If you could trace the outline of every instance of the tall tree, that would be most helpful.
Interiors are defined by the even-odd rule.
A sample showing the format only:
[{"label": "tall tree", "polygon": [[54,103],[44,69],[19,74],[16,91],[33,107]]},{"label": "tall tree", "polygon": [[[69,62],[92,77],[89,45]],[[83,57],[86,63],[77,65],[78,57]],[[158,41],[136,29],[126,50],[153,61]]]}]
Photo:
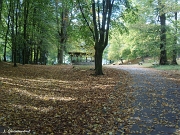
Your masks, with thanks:
[{"label": "tall tree", "polygon": [[59,4],[58,0],[55,0],[55,9],[56,19],[58,38],[59,36],[58,41],[59,39],[58,48],[58,53],[57,57],[58,59],[58,63],[61,64],[63,63],[63,59],[65,47],[66,41],[67,43],[68,33],[68,28],[70,24],[70,8],[72,7],[68,5],[72,3],[64,0],[62,0]]},{"label": "tall tree", "polygon": [[0,22],[1,20],[2,11],[3,5],[3,0],[0,0]]},{"label": "tall tree", "polygon": [[167,63],[166,44],[166,15],[164,10],[165,6],[165,4],[162,0],[158,0],[159,11],[160,25],[161,25],[160,30],[160,59],[159,64],[162,65],[166,65]]},{"label": "tall tree", "polygon": [[[6,62],[7,44],[8,43],[8,35],[9,35],[9,31],[10,31],[10,16],[12,11],[12,8],[11,8],[12,4],[10,3],[9,9],[8,9],[8,15],[7,15],[7,26],[6,26],[5,40],[4,41],[6,41],[4,42],[4,54],[3,54],[3,61]],[[11,1],[10,1],[11,2]]]},{"label": "tall tree", "polygon": [[23,24],[24,22],[23,29],[23,37],[24,41],[23,39],[24,43],[23,41],[22,57],[22,62],[23,64],[27,64],[28,62],[28,58],[25,57],[27,57],[26,53],[27,55],[26,49],[27,51],[27,27],[28,23],[29,9],[29,0],[25,0],[27,1],[24,1],[24,19],[23,17],[24,21]]},{"label": "tall tree", "polygon": [[[96,0],[93,0],[92,4],[93,20],[94,30],[95,52],[95,70],[96,70],[95,74],[97,75],[101,75],[103,74],[102,69],[102,58],[103,52],[106,47],[108,43],[109,33],[110,22],[112,13],[113,3],[114,5],[114,0],[109,0],[103,1],[102,6],[102,20],[100,17],[101,14],[100,9],[101,8],[99,0],[96,4],[95,1]],[[99,16],[96,16],[97,15]]]},{"label": "tall tree", "polygon": [[81,4],[79,0],[78,1],[81,13],[93,36],[94,41],[95,57],[95,74],[98,75],[103,75],[102,66],[102,58],[103,52],[108,43],[109,33],[109,29],[112,12],[113,4],[114,4],[114,0],[105,0],[100,3],[100,1],[95,2],[95,0],[92,0],[91,5],[92,9],[93,27],[93,29],[90,25],[90,21],[89,23],[88,21],[83,10],[82,2]]},{"label": "tall tree", "polygon": [[[92,34],[94,42],[95,56],[95,74],[98,75],[103,75],[102,66],[102,58],[103,52],[106,47],[108,44],[109,37],[110,23],[112,18],[113,8],[113,7],[115,3],[117,8],[118,6],[118,10],[115,11],[122,11],[122,6],[120,9],[120,5],[124,4],[126,8],[127,7],[129,6],[129,1],[125,0],[121,1],[109,0],[102,0],[104,1],[96,0],[98,1],[93,0],[90,2],[89,1],[83,2],[79,0],[78,1],[79,7],[83,17],[89,29]],[[92,22],[89,20],[90,16],[86,15],[89,14],[89,9],[92,13]],[[87,8],[88,3],[89,4],[91,5],[91,9]],[[86,8],[86,10],[83,9],[83,7],[86,7]]]},{"label": "tall tree", "polygon": [[10,0],[11,15],[11,35],[12,49],[12,60],[14,63],[14,67],[16,67],[17,66],[16,61],[17,51],[17,47],[16,42],[17,44],[16,40],[17,40],[15,33],[16,35],[17,25],[16,27],[17,22],[16,24],[17,21],[16,16],[17,18],[16,14],[17,15],[16,13],[17,9],[15,10],[16,2],[17,1],[14,1]]},{"label": "tall tree", "polygon": [[[177,42],[178,36],[177,38],[178,31],[177,18],[177,11],[175,11],[174,14],[174,25],[175,29],[174,36],[173,51],[172,53],[174,53],[172,55],[172,59],[171,64],[173,65],[177,65],[178,64],[176,59],[177,57]],[[177,0],[175,0],[176,4],[178,3]]]}]

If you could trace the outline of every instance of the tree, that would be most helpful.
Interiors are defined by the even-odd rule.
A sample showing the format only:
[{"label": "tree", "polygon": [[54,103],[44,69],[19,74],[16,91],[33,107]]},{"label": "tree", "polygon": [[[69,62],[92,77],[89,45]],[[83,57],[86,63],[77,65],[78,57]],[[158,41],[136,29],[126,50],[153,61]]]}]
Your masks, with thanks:
[{"label": "tree", "polygon": [[105,0],[100,3],[100,1],[95,2],[95,0],[92,0],[91,4],[92,10],[93,28],[91,28],[90,23],[87,19],[84,13],[82,5],[79,0],[78,0],[79,6],[83,17],[91,32],[93,36],[94,41],[95,57],[95,74],[98,75],[103,75],[102,66],[102,58],[103,52],[108,43],[109,33],[110,22],[112,13],[113,3],[114,5],[114,0]]},{"label": "tree", "polygon": [[166,47],[166,15],[164,11],[165,4],[164,4],[162,0],[158,0],[159,12],[160,26],[161,24],[160,31],[160,60],[159,64],[161,65],[165,65],[167,64],[167,60]]},{"label": "tree", "polygon": [[[121,5],[124,4],[124,7],[129,8],[130,8],[130,4],[129,1],[124,1],[106,0],[102,0],[104,1],[96,0],[98,1],[93,0],[90,2],[80,2],[80,0],[78,0],[79,7],[83,17],[89,29],[92,34],[94,42],[95,56],[95,74],[98,75],[103,75],[102,66],[102,58],[103,52],[107,45],[108,45],[109,37],[109,32],[111,25],[110,23],[112,18],[111,19],[112,15],[116,19],[121,16],[123,11],[124,11]],[[87,15],[87,11],[89,13],[89,10],[92,12],[92,16],[87,16]],[[85,14],[85,10],[83,10],[83,6],[86,7],[86,12]],[[88,5],[89,4],[92,6],[90,7],[92,8],[87,8]],[[115,11],[117,11],[119,16],[117,17],[117,14],[115,14]],[[88,19],[92,17],[92,22]],[[114,8],[114,13],[113,10],[113,6],[117,8]],[[115,4],[116,6],[113,5]]]},{"label": "tree", "polygon": [[20,1],[22,0],[6,0],[8,1],[4,1],[2,16],[2,33],[0,38],[3,44],[4,61],[6,61],[6,55],[7,55],[6,51],[7,49],[12,51],[12,60],[14,63],[18,62],[24,64],[32,63],[36,63],[39,61],[44,61],[41,63],[45,63],[45,61],[44,60],[48,51],[47,51],[50,46],[49,42],[52,40],[52,35],[54,34],[53,30],[53,23],[52,23],[54,19],[52,19],[53,14],[52,10],[53,8],[50,2],[45,0],[40,1],[32,2],[32,0]]},{"label": "tree", "polygon": [[23,37],[24,41],[23,39],[24,43],[23,41],[22,57],[22,62],[23,64],[27,64],[29,59],[26,57],[28,57],[27,54],[27,50],[26,52],[27,48],[27,29],[28,21],[29,11],[29,7],[30,3],[29,0],[25,1],[24,2],[24,19],[23,17],[24,20],[23,25],[24,23],[23,28]]},{"label": "tree", "polygon": [[10,14],[11,20],[11,35],[12,49],[12,60],[14,63],[14,67],[18,66],[17,65],[16,61],[17,51],[17,46],[16,42],[17,44],[17,39],[16,35],[18,26],[17,25],[17,18],[18,20],[17,15],[17,8],[15,11],[15,7],[17,3],[15,2],[17,1],[12,2],[14,1],[10,0],[11,16]]},{"label": "tree", "polygon": [[[5,40],[4,40],[5,42],[4,42],[4,54],[3,54],[3,61],[6,62],[7,44],[8,43],[8,35],[9,35],[9,31],[10,31],[10,14],[11,14],[11,10],[13,10],[11,9],[11,6],[9,7],[9,9],[8,9],[8,15],[7,15],[7,27],[6,27]],[[10,4],[11,5],[11,4]]]},{"label": "tree", "polygon": [[[102,58],[103,52],[106,47],[108,43],[109,33],[110,22],[112,13],[113,3],[114,5],[114,0],[109,0],[103,1],[102,6],[102,19],[100,19],[101,12],[100,11],[101,6],[99,2],[95,3],[95,0],[93,0],[92,4],[93,20],[94,30],[95,52],[95,70],[96,70],[95,74],[97,75],[101,75],[103,74],[102,69]],[[96,15],[98,15],[98,19],[97,17]]]},{"label": "tree", "polygon": [[[177,11],[175,11],[174,14],[174,30],[175,28],[174,37],[174,41],[173,46],[172,59],[171,64],[173,65],[177,65],[176,56],[177,58],[177,42],[178,36],[177,38],[178,31],[177,18]],[[177,4],[177,0],[176,0],[176,4]]]},{"label": "tree", "polygon": [[1,17],[3,4],[3,0],[0,0],[0,23],[1,21]]},{"label": "tree", "polygon": [[67,41],[68,35],[67,30],[70,24],[69,21],[70,21],[69,19],[70,7],[69,4],[71,3],[63,0],[60,2],[59,2],[56,0],[55,3],[55,8],[56,20],[57,24],[56,22],[57,27],[58,39],[59,43],[57,47],[58,49],[58,53],[57,57],[58,59],[58,63],[61,64],[63,63],[63,56],[65,55],[63,55],[65,48],[65,44]]},{"label": "tree", "polygon": [[[113,31],[114,32],[111,36],[112,38],[110,42],[109,53],[109,57],[111,54],[111,58],[112,58],[116,59],[124,54],[123,58],[129,58],[133,59],[137,57],[141,57],[146,56],[154,57],[154,60],[158,58],[159,59],[160,54],[164,48],[167,53],[167,58],[171,60],[173,55],[175,61],[176,60],[177,52],[179,47],[178,46],[179,40],[178,35],[179,34],[175,32],[179,30],[179,22],[177,17],[177,21],[175,21],[175,13],[179,11],[179,6],[176,2],[172,1],[167,1],[161,0],[161,3],[165,5],[163,7],[159,5],[157,0],[148,0],[146,1],[136,1],[136,3],[139,8],[138,12],[139,16],[138,20],[133,24],[125,23],[129,30],[128,35],[125,34],[119,35]],[[165,14],[165,18],[164,22],[165,26],[161,26],[160,15],[163,15],[161,14]],[[122,45],[119,45],[119,49],[117,49],[117,44],[115,39],[117,39],[118,43]],[[124,53],[124,50],[129,50],[130,48],[130,53]],[[162,41],[162,37],[165,35],[165,36],[166,41]],[[161,49],[160,50],[160,45],[165,45],[165,47]],[[163,28],[165,29],[165,33],[162,33]],[[166,25],[166,19],[168,23]],[[131,16],[128,17],[131,18]]]}]

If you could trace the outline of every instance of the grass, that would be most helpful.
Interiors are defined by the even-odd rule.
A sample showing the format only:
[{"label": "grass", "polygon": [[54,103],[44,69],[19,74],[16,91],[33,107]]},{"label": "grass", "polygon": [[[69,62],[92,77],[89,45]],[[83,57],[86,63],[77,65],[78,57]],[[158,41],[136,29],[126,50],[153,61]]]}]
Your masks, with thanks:
[{"label": "grass", "polygon": [[145,63],[141,66],[147,68],[152,68],[162,71],[166,71],[162,73],[165,75],[166,73],[166,77],[171,79],[172,81],[172,79],[179,82],[180,76],[179,78],[180,74],[180,60],[176,61],[178,62],[178,65],[152,65],[152,63]]},{"label": "grass", "polygon": [[179,65],[152,65],[152,63],[147,62],[143,63],[142,67],[150,68],[154,68],[160,70],[180,70],[180,60],[177,60],[178,64]]},{"label": "grass", "polygon": [[178,65],[157,65],[159,66],[154,66],[155,69],[162,70],[180,70],[180,66]]}]

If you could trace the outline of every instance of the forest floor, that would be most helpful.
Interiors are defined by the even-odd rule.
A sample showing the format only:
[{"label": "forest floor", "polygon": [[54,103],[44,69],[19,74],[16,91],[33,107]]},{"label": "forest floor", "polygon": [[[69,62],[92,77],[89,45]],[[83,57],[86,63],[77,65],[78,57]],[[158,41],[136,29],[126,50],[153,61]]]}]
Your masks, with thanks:
[{"label": "forest floor", "polygon": [[[0,65],[0,133],[12,133],[42,134],[77,134],[75,135],[84,134],[110,134],[115,132],[118,128],[116,121],[122,121],[126,119],[131,111],[128,107],[127,100],[127,96],[131,99],[127,92],[132,90],[128,86],[130,82],[130,77],[126,71],[121,71],[121,70],[105,68],[103,76],[93,76],[94,71],[89,69],[94,67],[78,66],[62,65],[45,66],[43,65],[22,65],[18,64],[18,67],[13,67],[12,63],[7,63],[1,62]],[[119,108],[119,105],[124,106],[124,110]],[[128,103],[133,102],[130,99]],[[119,84],[117,88],[117,84]]]},{"label": "forest floor", "polygon": [[[18,67],[14,67],[9,63],[0,62],[0,133],[49,134],[73,134],[77,135],[82,134],[86,135],[95,134],[110,134],[147,134],[151,132],[154,133],[162,134],[166,131],[173,134],[178,134],[180,129],[179,98],[179,81],[180,79],[176,72],[159,71],[152,69],[142,68],[139,66],[108,66],[103,69],[105,75],[101,76],[93,76],[94,71],[88,66],[79,66],[61,65],[46,66],[40,65],[18,65]],[[166,87],[170,90],[172,91],[167,91]]]}]

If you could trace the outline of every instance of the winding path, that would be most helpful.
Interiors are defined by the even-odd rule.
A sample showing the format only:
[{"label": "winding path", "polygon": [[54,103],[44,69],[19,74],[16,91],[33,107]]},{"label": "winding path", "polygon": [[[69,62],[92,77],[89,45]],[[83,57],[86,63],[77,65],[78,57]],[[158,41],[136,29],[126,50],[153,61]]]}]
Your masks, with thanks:
[{"label": "winding path", "polygon": [[180,85],[172,81],[167,79],[160,74],[162,73],[155,70],[147,68],[142,68],[130,66],[114,66],[114,68],[121,69],[129,72],[133,79],[132,86],[129,86],[134,89],[133,96],[135,100],[133,103],[133,112],[126,124],[124,124],[120,125],[118,134],[126,133],[131,135],[138,134],[144,135],[146,134],[155,135],[159,134],[164,135],[171,135],[176,134],[180,135]]}]

